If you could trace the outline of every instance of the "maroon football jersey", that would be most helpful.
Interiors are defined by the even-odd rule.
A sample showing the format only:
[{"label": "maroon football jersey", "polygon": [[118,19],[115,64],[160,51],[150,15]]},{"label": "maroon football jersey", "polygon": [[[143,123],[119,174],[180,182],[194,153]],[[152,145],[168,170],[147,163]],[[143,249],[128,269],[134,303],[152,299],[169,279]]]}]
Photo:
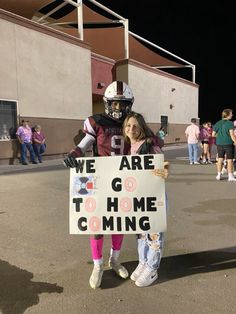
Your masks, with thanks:
[{"label": "maroon football jersey", "polygon": [[100,156],[123,155],[124,153],[124,139],[122,133],[122,126],[123,122],[112,119],[107,115],[103,114],[97,114],[87,118],[84,123],[84,132],[89,134],[95,138],[96,142],[96,155]]}]

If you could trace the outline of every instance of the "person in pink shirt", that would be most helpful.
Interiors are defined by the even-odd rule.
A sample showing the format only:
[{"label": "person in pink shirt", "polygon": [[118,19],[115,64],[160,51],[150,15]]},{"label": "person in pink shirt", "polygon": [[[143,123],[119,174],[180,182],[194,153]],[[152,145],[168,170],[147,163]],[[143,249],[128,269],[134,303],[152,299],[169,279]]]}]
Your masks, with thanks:
[{"label": "person in pink shirt", "polygon": [[34,131],[32,137],[33,142],[33,146],[34,150],[39,162],[42,163],[42,154],[45,152],[46,148],[45,140],[45,136],[41,129],[41,126],[39,125],[37,125],[34,127]]},{"label": "person in pink shirt", "polygon": [[208,123],[206,122],[202,124],[202,127],[200,131],[200,138],[202,146],[202,151],[203,149],[202,156],[202,160],[203,164],[207,164],[207,163],[211,164],[212,163],[210,157],[209,144],[210,136],[211,138],[211,133],[209,131]]},{"label": "person in pink shirt", "polygon": [[188,148],[189,155],[189,159],[190,165],[197,164],[197,165],[201,164],[198,162],[198,145],[200,130],[198,125],[196,125],[197,121],[195,118],[192,118],[191,121],[191,125],[188,126],[185,131],[185,134],[187,138]]},{"label": "person in pink shirt", "polygon": [[212,149],[213,145],[215,145],[216,144],[215,137],[212,136],[213,130],[212,124],[209,120],[209,122],[207,122],[208,126],[208,131],[210,135],[209,140],[209,146],[210,160],[212,159]]},{"label": "person in pink shirt", "polygon": [[[151,285],[158,277],[158,271],[163,253],[164,241],[164,232],[155,232],[157,233],[145,234],[138,234],[137,238],[139,261],[138,265],[132,273],[130,277],[138,287],[145,287]],[[127,154],[135,155],[146,154],[163,154],[161,148],[164,143],[159,137],[155,137],[152,131],[147,125],[142,115],[132,111],[126,118],[123,125],[123,131],[125,142],[130,146]],[[168,175],[168,170],[169,162],[164,162],[164,169],[153,169],[153,175],[161,176],[164,180]]]},{"label": "person in pink shirt", "polygon": [[35,155],[32,144],[32,131],[29,125],[29,121],[27,120],[22,120],[22,126],[20,126],[17,130],[16,134],[19,142],[21,146],[21,161],[22,165],[28,165],[27,158],[26,153],[27,155],[27,150],[29,151],[30,155],[31,161],[33,164],[37,164],[37,162],[35,159]]}]

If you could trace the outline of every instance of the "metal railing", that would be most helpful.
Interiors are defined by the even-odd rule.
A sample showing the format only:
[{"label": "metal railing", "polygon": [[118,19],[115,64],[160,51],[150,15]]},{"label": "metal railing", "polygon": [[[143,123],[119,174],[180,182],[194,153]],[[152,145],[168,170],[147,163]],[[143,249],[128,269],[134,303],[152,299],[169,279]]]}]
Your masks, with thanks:
[{"label": "metal railing", "polygon": [[[196,70],[195,65],[180,57],[159,46],[148,40],[130,31],[129,30],[129,22],[128,20],[105,6],[94,0],[87,0],[95,5],[118,19],[118,20],[111,21],[115,23],[119,23],[123,24],[124,30],[124,40],[125,58],[129,60],[129,35],[130,35],[147,44],[165,53],[170,56],[175,58],[185,64],[177,66],[153,66],[153,68],[192,68],[192,82],[196,83],[195,82],[195,72]],[[41,23],[48,17],[63,7],[67,4],[72,5],[77,8],[77,22],[71,21],[73,22],[66,22],[69,24],[73,24],[73,23],[78,25],[78,35],[81,40],[85,39],[84,38],[83,33],[83,0],[77,0],[77,2],[70,0],[62,0],[65,1],[52,10],[38,19],[37,22]],[[50,25],[62,25],[66,23],[56,23],[44,22],[45,24]],[[105,22],[102,24],[111,24],[111,22]],[[95,24],[92,21],[91,24]],[[89,22],[85,24],[90,24]]]}]

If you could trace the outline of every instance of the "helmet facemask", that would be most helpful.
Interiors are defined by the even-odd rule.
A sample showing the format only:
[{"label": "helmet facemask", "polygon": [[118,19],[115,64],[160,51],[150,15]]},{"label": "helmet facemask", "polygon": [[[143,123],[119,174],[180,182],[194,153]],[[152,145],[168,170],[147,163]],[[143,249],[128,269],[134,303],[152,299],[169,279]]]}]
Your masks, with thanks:
[{"label": "helmet facemask", "polygon": [[125,101],[109,101],[105,103],[105,113],[115,120],[122,120],[131,112],[132,104],[131,102]]}]

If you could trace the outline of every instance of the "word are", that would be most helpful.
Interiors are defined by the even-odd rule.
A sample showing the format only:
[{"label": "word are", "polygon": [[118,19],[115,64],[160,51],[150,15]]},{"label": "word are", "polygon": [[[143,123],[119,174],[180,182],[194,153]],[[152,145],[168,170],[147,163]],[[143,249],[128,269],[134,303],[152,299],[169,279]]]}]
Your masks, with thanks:
[{"label": "word are", "polygon": [[154,157],[153,155],[138,156],[134,155],[136,156],[129,156],[130,158],[130,162],[126,155],[122,157],[120,165],[119,170],[127,169],[128,170],[141,170],[146,169],[144,170],[150,169],[154,169],[155,167],[153,163]]}]

